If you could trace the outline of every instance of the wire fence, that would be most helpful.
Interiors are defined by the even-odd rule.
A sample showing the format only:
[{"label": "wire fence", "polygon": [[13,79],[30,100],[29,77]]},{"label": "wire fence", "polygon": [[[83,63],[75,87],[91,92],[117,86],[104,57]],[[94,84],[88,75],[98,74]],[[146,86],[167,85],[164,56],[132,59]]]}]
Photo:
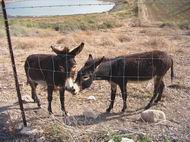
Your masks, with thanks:
[{"label": "wire fence", "polygon": [[[6,10],[11,9],[19,9],[34,8],[45,8],[49,7],[47,8],[58,7],[66,7],[81,6],[95,6],[100,5],[98,6],[103,5],[113,5],[113,3],[102,3],[100,4],[77,4],[61,5],[49,5],[45,6],[41,5],[42,6],[38,5],[40,6],[27,6],[23,7],[25,6],[21,7],[11,7],[5,8]],[[13,17],[12,19],[11,16],[9,20],[24,20],[32,22],[37,21],[39,21],[43,19],[44,20],[49,20],[49,18],[44,17],[37,19],[39,18],[35,18],[23,19],[21,17],[21,19],[17,17],[15,18]],[[16,1],[12,1],[9,3],[21,2],[32,1],[34,0],[14,0]],[[154,3],[154,1],[149,1],[151,2],[145,2],[148,3]],[[3,21],[6,21],[2,19],[0,19]],[[138,3],[141,4],[145,4],[143,3]],[[188,1],[187,2],[188,4]]]},{"label": "wire fence", "polygon": [[[89,6],[106,5],[112,5],[111,3],[107,3],[105,4],[84,4],[66,5],[56,5],[40,6],[36,6],[18,7],[12,7],[6,8],[6,10],[11,9],[19,9],[36,8],[44,8],[61,7],[67,7],[84,6]],[[133,58],[133,60],[137,59],[136,63],[137,61],[136,65],[138,66],[137,69],[137,74],[139,75],[141,71],[139,66],[141,61],[144,60],[150,61],[155,60],[153,61],[158,60],[160,61],[164,59],[162,59],[156,57],[152,58]],[[63,73],[64,75],[70,73],[68,72],[64,72],[64,73],[61,71],[48,69],[42,68],[43,67],[37,68],[29,67],[29,70],[33,70],[43,72],[59,73]],[[50,18],[45,17],[39,18],[41,19],[31,17],[28,19],[24,19],[17,17],[10,17],[9,20],[24,20],[32,22],[37,21],[44,20],[48,20],[48,22]],[[72,123],[75,123],[73,124],[78,125],[78,120],[74,117],[68,117],[71,119],[64,119],[64,122],[67,124],[72,125]],[[115,76],[111,74],[111,77],[116,77],[120,79],[124,78],[125,77],[138,78],[139,80],[136,81],[140,81],[140,80],[139,76],[133,76],[121,75]],[[62,124],[62,119],[59,119],[56,117],[53,119],[59,124],[65,128],[65,126],[66,125]],[[152,75],[148,76],[141,76],[141,78],[151,78],[153,77],[153,73],[152,71]],[[13,2],[18,2],[29,1],[31,0],[17,0]],[[110,75],[99,75],[99,77],[110,77]],[[109,68],[113,67],[112,66],[111,63],[112,62],[108,63]],[[19,75],[23,76],[27,75],[24,73],[19,73]],[[44,109],[43,107],[43,111],[48,113],[47,109]],[[150,64],[150,66],[152,66],[154,65],[152,61]],[[119,59],[114,59],[112,60],[113,62],[117,60]],[[7,21],[2,19],[1,21]],[[170,36],[174,36],[176,35],[172,35]],[[95,90],[90,90],[93,91]],[[39,60],[38,62],[40,62]],[[53,68],[55,68],[54,66]],[[2,72],[4,72],[3,70]],[[81,75],[83,75],[82,73]]]},{"label": "wire fence", "polygon": [[112,3],[108,4],[107,3],[105,4],[75,4],[61,5],[54,5],[40,6],[41,5],[37,6],[30,6],[26,7],[28,6],[24,7],[10,7],[6,8],[7,10],[12,9],[24,9],[39,8],[46,8],[61,7],[72,7],[87,6],[99,6],[110,5],[114,5]]},{"label": "wire fence", "polygon": [[[57,5],[44,5],[28,6],[19,6],[13,7],[11,6],[6,8],[6,10],[10,10],[23,9],[30,9],[41,8],[43,11],[43,8],[49,8],[64,7],[74,7],[89,6],[101,6],[112,5],[114,4],[109,2],[105,2],[103,3],[92,3],[94,4],[89,3],[69,4],[61,5],[63,4]],[[23,20],[25,19],[23,15],[23,19],[22,16],[18,18],[19,17],[15,16],[17,17],[11,16],[10,15],[9,20],[15,19],[13,20],[21,20],[19,19]],[[177,8],[179,9],[183,9],[184,6],[185,10],[189,9],[187,7],[188,4],[190,4],[188,0],[187,0],[186,4],[182,5],[179,5],[181,6]],[[7,3],[10,3],[21,2],[34,1],[32,0],[19,0],[17,1],[11,1]],[[139,4],[154,3],[154,1],[147,1],[144,3],[137,3]],[[173,11],[169,12],[171,13],[171,17],[175,16],[174,15],[174,12]],[[30,17],[26,17],[32,19],[35,21],[37,17],[34,18],[29,16]],[[174,11],[177,13],[176,15],[180,13],[180,11],[178,12]],[[164,6],[164,2],[160,2],[163,4]],[[169,4],[168,1],[167,4]],[[45,18],[43,17],[42,17],[43,19]],[[159,3],[158,1],[157,3]]]}]

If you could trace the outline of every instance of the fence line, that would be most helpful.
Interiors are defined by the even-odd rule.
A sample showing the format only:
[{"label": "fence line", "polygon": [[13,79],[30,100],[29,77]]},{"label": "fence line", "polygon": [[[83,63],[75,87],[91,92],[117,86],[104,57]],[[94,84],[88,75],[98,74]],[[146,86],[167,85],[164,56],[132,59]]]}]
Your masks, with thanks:
[{"label": "fence line", "polygon": [[[8,2],[5,3],[14,3],[23,2],[36,1],[36,2],[39,0],[12,0]],[[155,1],[153,0],[149,0],[151,1],[146,0],[145,2],[140,2],[138,1],[135,3],[140,4],[150,4],[155,3]],[[102,4],[111,3],[113,4],[115,2],[110,2],[106,1],[108,2],[104,1],[104,3],[102,0]],[[156,0],[156,3],[160,3],[165,4],[165,2],[157,0]],[[171,2],[167,2],[167,4],[171,4],[176,3],[176,2],[169,1]],[[190,3],[189,0],[186,0],[186,3],[189,4]]]},{"label": "fence line", "polygon": [[9,7],[5,9],[24,9],[39,8],[46,8],[61,7],[73,7],[88,6],[94,6],[109,5],[114,5],[111,3],[107,3],[103,4],[76,4],[62,5],[53,5],[41,6],[43,5],[39,6],[29,6],[23,7],[25,6],[21,7]]},{"label": "fence line", "polygon": [[[103,3],[90,3],[84,4],[86,3],[82,4],[83,3],[79,4],[81,3],[77,4],[68,4],[52,5],[47,5],[31,6],[24,6],[18,7],[20,6],[16,7],[7,7],[4,9],[26,9],[41,8],[46,8],[61,7],[73,7],[88,6],[95,6],[110,5],[114,5],[114,1],[113,3],[109,2],[105,2]],[[151,4],[149,3],[153,4],[155,2],[153,1],[151,2],[137,2],[137,4]],[[190,4],[190,3],[188,0],[187,3],[180,7],[186,6],[186,4]],[[168,4],[172,4],[175,2],[169,2],[171,3],[166,3]],[[33,1],[31,0],[22,0],[25,1]],[[164,2],[160,2],[160,3],[165,4]],[[13,2],[8,2],[11,3]]]}]

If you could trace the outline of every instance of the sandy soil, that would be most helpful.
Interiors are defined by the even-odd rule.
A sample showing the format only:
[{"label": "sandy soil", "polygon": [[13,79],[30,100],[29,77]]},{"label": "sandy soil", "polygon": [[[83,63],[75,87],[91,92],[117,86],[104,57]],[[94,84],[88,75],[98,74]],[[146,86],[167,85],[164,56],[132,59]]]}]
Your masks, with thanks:
[{"label": "sandy soil", "polygon": [[[85,47],[81,54],[75,58],[79,69],[84,63],[90,53],[95,57],[107,56],[108,57],[115,57],[119,55],[125,55],[144,51],[159,50],[165,51],[173,57],[174,61],[174,68],[176,77],[174,81],[176,88],[166,88],[164,92],[164,96],[161,102],[152,108],[164,111],[167,118],[167,122],[154,123],[148,124],[139,120],[141,110],[137,111],[145,106],[152,96],[153,85],[152,81],[141,83],[130,83],[128,86],[128,111],[124,114],[119,114],[122,104],[122,100],[119,94],[119,91],[112,114],[104,114],[105,111],[109,104],[110,96],[110,88],[109,83],[102,81],[95,81],[89,89],[83,91],[77,96],[73,96],[66,91],[66,108],[71,116],[66,118],[61,117],[59,97],[58,91],[54,93],[52,107],[53,107],[54,117],[49,117],[47,110],[47,94],[45,89],[41,87],[38,88],[38,92],[42,105],[42,109],[37,109],[37,105],[33,103],[24,104],[27,121],[31,127],[36,128],[41,127],[44,131],[44,136],[50,138],[46,133],[49,133],[49,125],[53,123],[63,127],[68,134],[73,136],[71,141],[91,141],[85,134],[92,132],[103,131],[111,132],[117,130],[123,130],[132,135],[135,140],[139,134],[146,134],[151,137],[154,141],[162,141],[166,138],[178,141],[190,141],[190,90],[190,41],[190,31],[177,29],[168,27],[160,28],[157,26],[143,26],[135,25],[135,19],[125,19],[125,23],[122,27],[118,28],[100,31],[81,31],[70,33],[60,33],[49,30],[40,30],[31,36],[23,37],[12,37],[21,91],[22,95],[30,95],[30,87],[26,85],[26,79],[23,66],[26,57],[31,54],[38,53],[51,53],[50,45],[57,42],[63,45],[72,48],[76,46],[82,41],[85,43]],[[0,139],[15,139],[15,127],[19,124],[21,120],[19,108],[17,100],[10,60],[5,38],[0,38],[0,47],[0,90],[1,94],[0,105]],[[83,109],[89,107],[99,114],[98,118],[94,120],[90,119],[86,119],[83,115]],[[164,78],[166,86],[171,85],[169,72]],[[89,95],[95,96],[97,100],[93,101],[86,100]]]}]

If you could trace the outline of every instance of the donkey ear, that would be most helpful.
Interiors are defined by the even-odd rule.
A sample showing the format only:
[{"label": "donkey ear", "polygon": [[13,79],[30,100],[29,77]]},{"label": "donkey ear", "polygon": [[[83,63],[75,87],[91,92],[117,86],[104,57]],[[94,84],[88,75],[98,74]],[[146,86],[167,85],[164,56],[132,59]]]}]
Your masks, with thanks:
[{"label": "donkey ear", "polygon": [[62,54],[62,51],[54,47],[57,45],[51,45],[51,47],[52,51],[56,53],[57,54]]},{"label": "donkey ear", "polygon": [[[59,55],[64,54],[70,53],[69,52],[69,50],[66,46],[64,49],[60,49],[56,48],[56,45],[51,45],[52,51]],[[59,48],[60,48],[60,47],[59,46]]]},{"label": "donkey ear", "polygon": [[83,41],[79,46],[71,51],[70,54],[74,56],[78,55],[83,49],[84,45]]},{"label": "donkey ear", "polygon": [[93,64],[91,65],[89,69],[93,71],[98,67],[105,58],[104,56],[98,60]]},{"label": "donkey ear", "polygon": [[93,60],[93,58],[91,54],[89,54],[88,60]]}]

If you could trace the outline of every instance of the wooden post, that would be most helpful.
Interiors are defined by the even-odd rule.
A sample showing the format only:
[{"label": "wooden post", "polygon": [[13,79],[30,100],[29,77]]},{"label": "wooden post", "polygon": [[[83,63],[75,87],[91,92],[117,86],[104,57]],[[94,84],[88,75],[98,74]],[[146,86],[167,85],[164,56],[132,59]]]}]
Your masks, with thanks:
[{"label": "wooden post", "polygon": [[18,80],[16,67],[14,58],[14,54],[13,52],[11,39],[10,34],[8,19],[6,9],[4,0],[1,0],[2,11],[3,13],[5,27],[7,36],[8,45],[11,59],[12,67],[14,75],[15,83],[17,94],[18,100],[20,107],[22,117],[24,126],[27,126],[27,124],[24,111],[22,100],[20,90],[19,84]]}]

